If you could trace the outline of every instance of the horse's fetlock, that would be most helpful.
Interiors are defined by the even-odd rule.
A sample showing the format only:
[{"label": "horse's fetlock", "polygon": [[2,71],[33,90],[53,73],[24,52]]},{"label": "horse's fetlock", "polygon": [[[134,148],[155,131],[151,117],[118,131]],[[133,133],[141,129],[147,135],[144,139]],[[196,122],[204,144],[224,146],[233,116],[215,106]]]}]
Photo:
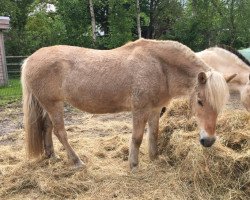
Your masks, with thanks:
[{"label": "horse's fetlock", "polygon": [[55,156],[54,149],[52,145],[45,145],[45,156],[48,158],[54,157]]},{"label": "horse's fetlock", "polygon": [[138,167],[138,162],[133,161],[131,162],[130,163],[130,169],[133,169]]}]

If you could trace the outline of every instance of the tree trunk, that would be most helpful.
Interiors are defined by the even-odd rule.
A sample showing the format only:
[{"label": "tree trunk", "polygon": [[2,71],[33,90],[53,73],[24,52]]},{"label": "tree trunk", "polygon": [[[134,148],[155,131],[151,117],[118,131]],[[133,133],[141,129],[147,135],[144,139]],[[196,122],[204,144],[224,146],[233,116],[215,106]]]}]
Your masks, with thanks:
[{"label": "tree trunk", "polygon": [[136,8],[137,12],[137,24],[138,38],[141,38],[141,32],[140,17],[140,4],[139,0],[136,0],[136,6],[137,10]]},{"label": "tree trunk", "polygon": [[152,39],[155,37],[155,17],[157,6],[159,2],[159,0],[150,0],[150,20],[147,34],[147,38]]},{"label": "tree trunk", "polygon": [[232,47],[234,43],[236,38],[236,32],[235,17],[234,12],[235,0],[231,0],[230,9],[230,17],[229,15],[230,19],[231,26],[230,33],[231,37],[230,38],[231,42],[230,40],[230,44]]},{"label": "tree trunk", "polygon": [[151,0],[150,3],[150,17],[149,15],[150,19],[149,25],[148,29],[147,38],[152,39],[153,35],[154,27],[153,28],[153,23],[154,17],[153,16],[154,8],[153,4],[154,6],[154,0]]},{"label": "tree trunk", "polygon": [[93,1],[91,0],[89,0],[89,4],[91,19],[92,31],[92,35],[94,46],[96,42],[96,26],[95,15],[93,5]]}]

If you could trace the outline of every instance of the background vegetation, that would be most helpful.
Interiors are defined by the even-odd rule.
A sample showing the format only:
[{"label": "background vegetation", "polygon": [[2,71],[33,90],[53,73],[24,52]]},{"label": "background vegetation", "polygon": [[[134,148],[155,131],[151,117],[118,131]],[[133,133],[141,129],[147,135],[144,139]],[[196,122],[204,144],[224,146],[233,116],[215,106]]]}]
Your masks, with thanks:
[{"label": "background vegetation", "polygon": [[[20,1],[12,0],[1,0],[0,15],[9,16],[11,20],[11,28],[5,36],[6,40],[6,55],[28,55],[41,47],[58,44],[64,44],[103,49],[110,49],[121,45],[130,40],[138,39],[137,18],[138,11],[136,6],[137,0],[24,0]],[[250,0],[139,0],[140,28],[141,26],[142,37],[147,38],[177,40],[185,44],[195,51],[203,50],[208,47],[221,43],[230,45],[238,48],[249,47],[250,43]],[[91,22],[95,21],[94,40]],[[94,11],[91,16],[90,7],[91,2]]]}]

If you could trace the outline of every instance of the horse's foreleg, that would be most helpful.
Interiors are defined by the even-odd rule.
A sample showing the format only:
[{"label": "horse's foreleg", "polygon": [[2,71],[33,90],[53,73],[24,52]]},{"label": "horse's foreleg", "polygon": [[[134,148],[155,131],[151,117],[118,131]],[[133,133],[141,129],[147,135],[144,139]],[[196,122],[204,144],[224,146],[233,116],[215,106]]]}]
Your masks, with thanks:
[{"label": "horse's foreleg", "polygon": [[129,157],[129,163],[130,167],[132,170],[136,168],[138,165],[138,158],[139,150],[143,137],[145,126],[148,119],[148,114],[143,112],[134,112],[133,115],[133,130],[132,137],[130,142]]},{"label": "horse's foreleg", "polygon": [[158,111],[152,111],[149,116],[148,125],[148,144],[149,156],[151,160],[153,160],[157,158],[158,154],[157,142],[158,138],[159,122],[160,114],[159,116],[160,110],[156,110]]}]

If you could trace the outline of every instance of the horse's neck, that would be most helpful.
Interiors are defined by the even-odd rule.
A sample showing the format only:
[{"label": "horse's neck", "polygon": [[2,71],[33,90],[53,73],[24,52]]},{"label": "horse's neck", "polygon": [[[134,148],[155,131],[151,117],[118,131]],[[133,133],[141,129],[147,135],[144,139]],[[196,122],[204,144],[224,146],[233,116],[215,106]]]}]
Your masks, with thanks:
[{"label": "horse's neck", "polygon": [[177,46],[172,46],[171,42],[167,45],[160,45],[159,47],[155,46],[153,52],[158,55],[156,56],[161,58],[163,64],[163,70],[166,75],[169,89],[169,93],[171,97],[184,96],[190,95],[194,88],[197,81],[197,77],[199,72],[203,71],[205,72],[211,69],[188,48],[183,46],[178,47],[178,43],[172,43]]},{"label": "horse's neck", "polygon": [[194,52],[187,47],[177,42],[173,41],[162,41],[146,40],[142,39],[130,44],[126,45],[125,44],[125,48],[136,48],[141,47],[140,51],[141,50],[148,53],[148,56],[151,56],[156,59],[161,63],[163,71],[166,76],[168,87],[168,92],[171,97],[183,96],[190,95],[194,88],[197,80],[198,73],[202,71],[206,72],[210,69],[203,61],[196,56]]},{"label": "horse's neck", "polygon": [[189,96],[193,90],[195,86],[197,81],[197,77],[198,73],[196,72],[194,72],[191,74],[190,75],[188,71],[185,75],[184,73],[177,70],[173,70],[172,73],[170,70],[170,76],[168,77],[169,89],[170,96],[174,97],[183,96]]},{"label": "horse's neck", "polygon": [[189,96],[193,90],[195,86],[197,81],[198,73],[202,71],[208,71],[208,69],[198,68],[193,68],[185,66],[166,64],[164,65],[163,66],[163,70],[166,76],[168,87],[168,91],[170,96],[173,97],[185,96]]}]

